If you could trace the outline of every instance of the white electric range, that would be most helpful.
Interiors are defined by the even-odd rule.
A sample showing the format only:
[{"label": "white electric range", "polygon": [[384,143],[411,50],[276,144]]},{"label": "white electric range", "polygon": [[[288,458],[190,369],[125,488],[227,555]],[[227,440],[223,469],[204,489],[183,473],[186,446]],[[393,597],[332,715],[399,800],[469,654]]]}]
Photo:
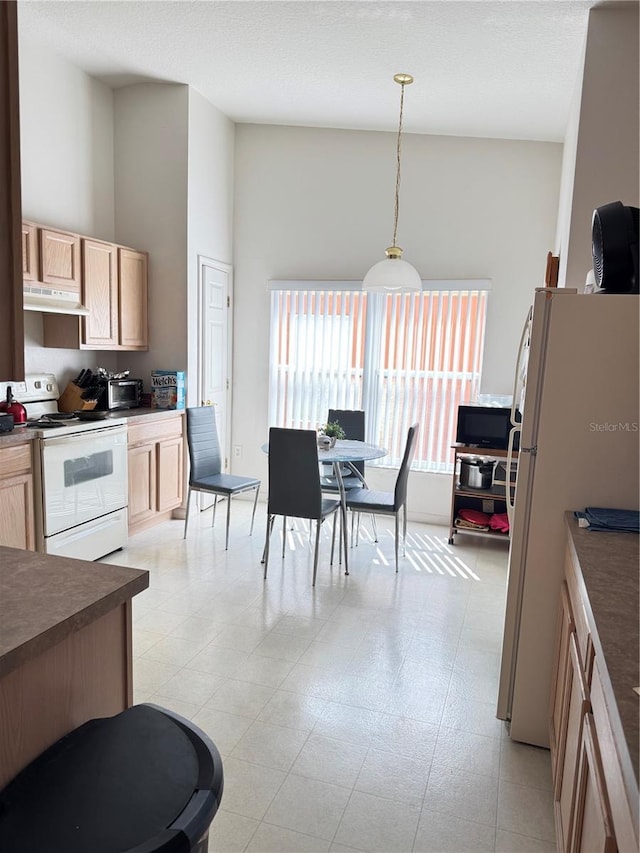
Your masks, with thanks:
[{"label": "white electric range", "polygon": [[16,430],[34,431],[34,462],[36,485],[36,534],[37,550],[47,553],[88,560],[95,560],[124,546],[127,540],[127,509],[128,499],[126,418],[109,415],[101,420],[82,421],[71,414],[58,413],[59,387],[53,374],[30,374],[21,382],[0,383],[0,399],[6,396],[6,386],[11,384],[14,397],[27,409],[27,424],[15,426]]}]

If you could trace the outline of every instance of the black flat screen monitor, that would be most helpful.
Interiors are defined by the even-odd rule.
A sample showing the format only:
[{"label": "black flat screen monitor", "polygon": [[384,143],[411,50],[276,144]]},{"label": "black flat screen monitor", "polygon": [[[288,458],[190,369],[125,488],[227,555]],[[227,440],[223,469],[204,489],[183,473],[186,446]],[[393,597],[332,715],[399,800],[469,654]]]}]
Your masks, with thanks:
[{"label": "black flat screen monitor", "polygon": [[[499,407],[464,405],[459,405],[458,410],[456,442],[469,446],[482,448],[507,449],[511,424],[510,417],[511,411],[510,407]],[[518,449],[519,441],[515,440],[514,449]],[[515,419],[520,420],[517,410]],[[518,433],[516,439],[520,438]]]}]

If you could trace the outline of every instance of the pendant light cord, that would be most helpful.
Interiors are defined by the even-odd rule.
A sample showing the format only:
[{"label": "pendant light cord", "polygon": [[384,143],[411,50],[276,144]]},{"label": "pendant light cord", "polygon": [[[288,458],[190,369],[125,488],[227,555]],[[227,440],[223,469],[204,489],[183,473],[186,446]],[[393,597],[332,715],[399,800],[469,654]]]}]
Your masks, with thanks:
[{"label": "pendant light cord", "polygon": [[402,129],[403,107],[405,83],[401,83],[400,112],[396,151],[397,167],[395,192],[394,224],[392,246],[396,246],[397,229],[399,213],[399,195],[401,175],[401,139]]}]

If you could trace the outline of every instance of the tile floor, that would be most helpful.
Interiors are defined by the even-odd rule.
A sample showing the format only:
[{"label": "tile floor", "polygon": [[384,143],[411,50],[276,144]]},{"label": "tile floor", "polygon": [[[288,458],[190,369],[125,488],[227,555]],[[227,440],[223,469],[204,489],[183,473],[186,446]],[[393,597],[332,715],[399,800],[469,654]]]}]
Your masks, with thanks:
[{"label": "tile floor", "polygon": [[150,588],[134,599],[134,701],[154,701],[191,719],[212,737],[224,759],[225,786],[222,805],[211,827],[209,850],[218,853],[283,853],[369,851],[380,853],[491,851],[555,851],[549,753],[512,742],[494,716],[508,553],[505,544],[460,534],[457,546],[448,546],[446,528],[410,523],[407,553],[395,575],[391,528],[378,518],[379,544],[372,543],[369,523],[364,524],[359,547],[350,550],[351,576],[329,565],[329,533],[323,531],[317,587],[311,588],[312,548],[302,527],[288,532],[286,560],[279,559],[280,522],[275,526],[268,580],[263,583],[260,562],[265,527],[264,504],[259,507],[254,536],[249,538],[250,503],[237,499],[233,505],[230,551],[224,552],[223,512],[211,531],[211,512],[192,516],[188,540],[182,541],[182,521],[172,521],[131,538],[127,548],[106,560],[150,570]]}]

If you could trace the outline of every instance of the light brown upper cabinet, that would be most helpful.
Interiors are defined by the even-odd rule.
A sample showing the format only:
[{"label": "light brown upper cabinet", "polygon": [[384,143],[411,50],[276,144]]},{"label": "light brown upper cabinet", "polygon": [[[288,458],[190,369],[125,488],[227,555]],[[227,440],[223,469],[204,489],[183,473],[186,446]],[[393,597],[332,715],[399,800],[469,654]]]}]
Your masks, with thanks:
[{"label": "light brown upper cabinet", "polygon": [[43,344],[48,347],[81,349],[142,351],[148,349],[148,326],[147,311],[148,289],[147,279],[148,261],[147,253],[88,238],[81,238],[82,276],[81,300],[90,312],[86,317],[58,314],[43,314]]},{"label": "light brown upper cabinet", "polygon": [[54,289],[76,293],[80,293],[81,284],[80,263],[80,239],[78,235],[45,228],[39,228],[40,269],[40,281],[49,285]]},{"label": "light brown upper cabinet", "polygon": [[124,248],[118,248],[119,341],[120,347],[126,349],[147,349],[148,345],[147,294],[147,254]]},{"label": "light brown upper cabinet", "polygon": [[39,272],[38,269],[38,244],[37,225],[23,221],[22,226],[22,269],[24,281],[37,281]]},{"label": "light brown upper cabinet", "polygon": [[94,349],[113,349],[118,347],[118,292],[117,269],[117,248],[112,244],[85,239],[82,241],[83,303],[90,313],[82,322],[82,336],[81,345]]}]

